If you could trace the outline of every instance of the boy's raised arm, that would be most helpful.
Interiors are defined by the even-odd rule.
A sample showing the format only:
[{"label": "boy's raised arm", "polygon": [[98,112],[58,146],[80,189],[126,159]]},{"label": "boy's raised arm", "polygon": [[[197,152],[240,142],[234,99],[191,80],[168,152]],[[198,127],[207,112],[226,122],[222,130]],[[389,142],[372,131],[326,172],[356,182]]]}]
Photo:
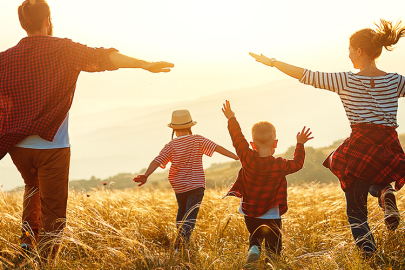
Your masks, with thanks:
[{"label": "boy's raised arm", "polygon": [[243,159],[244,153],[249,149],[249,145],[241,131],[239,124],[236,119],[235,114],[231,109],[230,103],[227,99],[226,101],[223,105],[222,111],[227,119],[228,119],[228,128],[231,138],[239,159]]},{"label": "boy's raised arm", "polygon": [[306,128],[305,125],[302,130],[302,131],[297,133],[297,145],[294,153],[294,157],[293,160],[287,160],[285,170],[286,174],[290,174],[296,172],[302,168],[304,164],[305,157],[305,153],[304,144],[309,140],[313,139],[315,137],[309,137],[313,134],[311,133],[310,128]]}]

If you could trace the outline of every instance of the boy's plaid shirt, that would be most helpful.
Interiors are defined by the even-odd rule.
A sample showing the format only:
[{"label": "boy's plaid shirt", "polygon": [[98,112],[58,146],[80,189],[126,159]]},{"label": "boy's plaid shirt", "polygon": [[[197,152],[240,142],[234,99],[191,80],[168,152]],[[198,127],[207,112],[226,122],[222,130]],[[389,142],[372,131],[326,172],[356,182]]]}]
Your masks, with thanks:
[{"label": "boy's plaid shirt", "polygon": [[259,217],[266,213],[272,207],[279,204],[279,209],[280,215],[284,214],[287,210],[287,186],[286,175],[293,173],[299,170],[303,167],[305,156],[304,144],[297,143],[293,160],[288,160],[281,157],[276,158],[272,156],[266,157],[259,157],[257,152],[249,148],[249,145],[241,131],[241,129],[235,117],[228,120],[228,128],[235,148],[242,164],[242,167],[235,182],[229,191],[226,196],[234,196],[242,198],[242,209],[245,214],[250,217]]},{"label": "boy's plaid shirt", "polygon": [[38,135],[47,140],[52,141],[56,133],[67,114],[71,106],[76,86],[76,82],[80,71],[92,72],[117,69],[112,63],[108,54],[116,49],[93,48],[65,39],[42,35],[23,38],[17,45],[5,51],[0,53],[0,159],[4,157],[8,150],[24,138],[31,135]]},{"label": "boy's plaid shirt", "polygon": [[328,156],[323,165],[331,170],[339,179],[343,191],[350,187],[355,178],[360,178],[375,183],[387,183],[396,182],[395,188],[399,191],[405,183],[405,155],[398,138],[395,128],[376,124],[358,124],[352,126],[352,133],[337,149]]}]

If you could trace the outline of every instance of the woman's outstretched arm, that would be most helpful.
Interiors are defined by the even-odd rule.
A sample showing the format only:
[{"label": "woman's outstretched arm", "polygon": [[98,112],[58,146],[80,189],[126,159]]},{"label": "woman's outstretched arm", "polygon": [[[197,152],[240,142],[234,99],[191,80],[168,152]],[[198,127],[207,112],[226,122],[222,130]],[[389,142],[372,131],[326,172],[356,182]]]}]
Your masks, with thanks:
[{"label": "woman's outstretched arm", "polygon": [[250,52],[249,54],[256,59],[256,61],[264,64],[271,67],[275,67],[279,70],[288,75],[299,80],[301,79],[303,74],[304,70],[303,68],[298,67],[279,61],[278,61],[273,58],[270,59],[262,54],[261,55],[255,54]]}]

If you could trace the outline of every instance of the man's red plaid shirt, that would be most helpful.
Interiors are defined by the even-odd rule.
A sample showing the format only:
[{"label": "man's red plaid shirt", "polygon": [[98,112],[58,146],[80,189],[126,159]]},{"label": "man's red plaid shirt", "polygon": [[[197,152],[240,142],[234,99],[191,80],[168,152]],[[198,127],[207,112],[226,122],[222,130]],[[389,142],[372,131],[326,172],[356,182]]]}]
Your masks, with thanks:
[{"label": "man's red plaid shirt", "polygon": [[358,124],[352,126],[352,133],[337,149],[328,156],[323,165],[331,170],[339,179],[343,191],[350,187],[355,178],[360,178],[375,183],[387,183],[396,182],[395,188],[399,191],[405,183],[405,155],[398,138],[395,128],[382,125],[372,124]]},{"label": "man's red plaid shirt", "polygon": [[80,71],[93,72],[118,69],[110,62],[109,53],[116,49],[91,48],[81,44],[70,41],[72,40],[40,35],[23,38],[17,45],[5,51],[0,53],[0,159],[4,157],[8,150],[24,138],[31,135],[38,135],[44,139],[52,141],[56,133],[67,114],[71,106],[76,86],[76,82]]},{"label": "man's red plaid shirt", "polygon": [[259,157],[258,152],[249,148],[249,143],[247,142],[235,117],[231,117],[228,121],[228,129],[238,156],[239,156],[242,166],[235,183],[229,191],[226,196],[234,196],[242,198],[242,209],[245,214],[250,217],[258,217],[264,215],[272,206],[279,205],[280,216],[287,211],[287,186],[286,175],[293,173],[299,170],[303,167],[305,156],[304,144],[297,143],[293,160],[288,160],[281,157],[276,158],[272,156],[266,157]]}]

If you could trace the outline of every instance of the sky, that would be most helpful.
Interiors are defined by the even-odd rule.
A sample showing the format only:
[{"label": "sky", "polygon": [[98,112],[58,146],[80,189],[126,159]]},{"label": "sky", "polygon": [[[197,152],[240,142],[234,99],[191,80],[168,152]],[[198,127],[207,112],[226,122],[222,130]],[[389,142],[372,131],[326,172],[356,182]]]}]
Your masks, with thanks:
[{"label": "sky", "polygon": [[[395,0],[388,2],[369,0],[346,0],[336,1],[312,0],[306,1],[286,0],[282,1],[258,0],[206,0],[202,1],[186,0],[117,0],[113,1],[77,0],[62,1],[58,0],[48,0],[51,10],[55,36],[65,38],[94,47],[114,47],[124,54],[148,61],[168,61],[176,65],[168,74],[154,74],[141,70],[123,69],[114,72],[88,73],[82,72],[78,80],[75,98],[70,114],[75,117],[122,107],[140,107],[184,100],[189,100],[229,90],[259,86],[272,82],[288,79],[287,75],[254,61],[249,52],[260,53],[284,62],[313,70],[332,72],[337,71],[355,71],[348,57],[348,41],[351,34],[360,29],[368,27],[373,28],[380,18],[395,21],[402,18],[405,7],[405,0]],[[26,35],[19,25],[17,9],[22,0],[4,0],[0,12],[0,52],[13,46]],[[378,67],[388,72],[405,73],[405,39],[400,41],[393,52],[383,52],[377,63]],[[398,119],[405,113],[405,104],[401,100]],[[0,167],[9,161],[0,161]],[[277,96],[270,102],[277,102]],[[280,92],[280,97],[286,93]]]},{"label": "sky", "polygon": [[[182,0],[150,0],[146,1],[126,0],[118,0],[111,2],[88,0],[72,0],[68,1],[48,0],[51,9],[55,36],[69,38],[74,41],[96,47],[113,47],[130,56],[151,61],[166,61],[174,63],[175,67],[170,74],[153,74],[140,70],[125,70],[96,74],[82,73],[78,82],[75,101],[71,113],[77,115],[123,106],[140,106],[194,98],[222,91],[265,84],[269,82],[286,78],[286,75],[255,62],[248,52],[261,53],[285,62],[306,68],[324,71],[340,71],[353,70],[348,54],[348,38],[354,31],[367,27],[374,27],[373,23],[381,18],[395,21],[401,18],[405,5],[405,1],[392,0],[389,5],[383,5],[381,1],[360,0],[356,1],[345,0],[333,2],[313,0],[306,1],[206,0],[202,1]],[[22,0],[9,0],[2,4],[0,22],[3,26],[0,30],[0,52],[16,44],[25,34],[19,24],[16,10]],[[405,55],[405,42],[400,42],[396,50],[381,57],[380,66],[388,71],[395,71],[400,73],[403,68],[400,64]]]}]

